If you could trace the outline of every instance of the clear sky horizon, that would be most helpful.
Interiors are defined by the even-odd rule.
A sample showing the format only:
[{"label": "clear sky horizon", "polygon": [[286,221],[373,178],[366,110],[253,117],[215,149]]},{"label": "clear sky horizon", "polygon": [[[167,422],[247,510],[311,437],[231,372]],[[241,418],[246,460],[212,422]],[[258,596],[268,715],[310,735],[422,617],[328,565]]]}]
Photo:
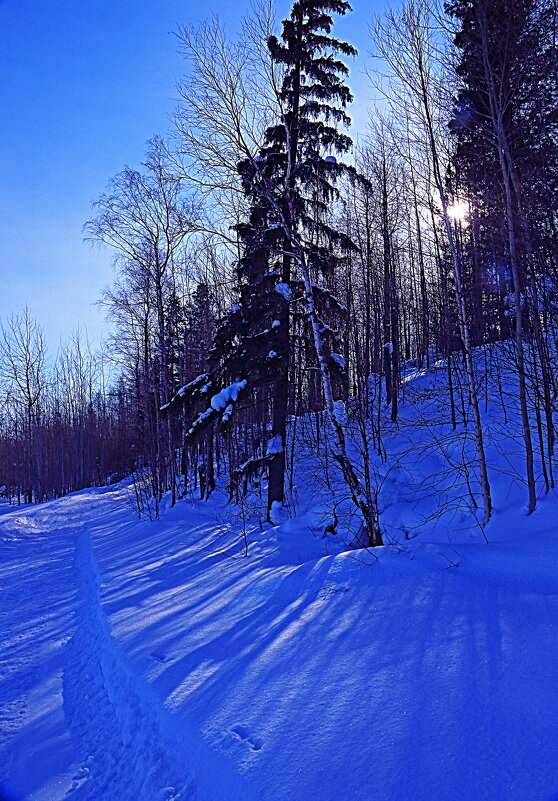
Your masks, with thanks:
[{"label": "clear sky horizon", "polygon": [[[251,2],[163,0],[0,0],[0,169],[0,268],[3,288],[0,297],[0,319],[27,306],[44,328],[51,357],[55,355],[60,339],[66,339],[78,326],[86,330],[96,346],[107,330],[103,310],[95,306],[103,288],[112,282],[111,253],[83,243],[83,223],[92,216],[92,203],[104,191],[110,178],[127,164],[138,168],[148,138],[171,131],[169,117],[177,102],[176,82],[186,73],[174,33],[178,25],[200,22],[216,13],[234,33]],[[352,63],[350,84],[355,96],[353,134],[363,129],[372,92],[363,73],[368,42],[367,29],[372,14],[385,6],[384,0],[355,1],[352,13],[338,23],[336,34],[356,45],[361,55]],[[282,0],[277,3],[278,21],[288,13],[291,4]]]}]

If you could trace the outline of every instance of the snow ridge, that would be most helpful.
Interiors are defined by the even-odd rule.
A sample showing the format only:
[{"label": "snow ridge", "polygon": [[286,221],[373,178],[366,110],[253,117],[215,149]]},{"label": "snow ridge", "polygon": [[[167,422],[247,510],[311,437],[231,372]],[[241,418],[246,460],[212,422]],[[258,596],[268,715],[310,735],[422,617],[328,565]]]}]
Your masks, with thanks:
[{"label": "snow ridge", "polygon": [[99,572],[93,555],[89,531],[76,536],[75,566],[79,597],[76,609],[76,632],[69,643],[63,684],[64,710],[75,744],[82,757],[82,765],[75,775],[67,796],[80,801],[94,801],[110,797],[111,789],[118,787],[120,801],[174,801],[200,798],[193,790],[193,778],[189,773],[181,742],[177,742],[156,704],[150,702],[147,688],[134,677],[121,658],[101,607]]}]

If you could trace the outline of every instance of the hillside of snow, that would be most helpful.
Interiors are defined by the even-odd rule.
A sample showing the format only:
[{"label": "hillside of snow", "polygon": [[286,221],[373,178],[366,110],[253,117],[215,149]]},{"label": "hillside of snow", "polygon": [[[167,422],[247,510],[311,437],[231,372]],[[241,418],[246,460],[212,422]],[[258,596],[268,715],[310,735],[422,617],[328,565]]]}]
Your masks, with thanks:
[{"label": "hillside of snow", "polygon": [[[353,548],[359,525],[346,514],[334,478],[312,454],[312,439],[307,436],[305,463],[291,501],[291,519],[284,515],[274,527],[244,520],[219,491],[205,504],[184,499],[155,522],[137,520],[126,484],[85,491],[35,507],[6,509],[0,518],[0,798],[4,801],[187,801],[556,801],[558,794],[558,501],[554,491],[541,495],[539,509],[527,517],[516,418],[508,401],[514,387],[499,387],[484,409],[496,512],[485,533],[475,517],[475,475],[448,420],[447,402],[437,392],[444,370],[410,375],[397,424],[385,428],[387,460],[378,459],[374,473],[379,483],[381,520],[389,544],[374,551]],[[338,501],[340,519],[337,534],[324,532]],[[249,558],[244,558],[243,528],[249,541]]]}]

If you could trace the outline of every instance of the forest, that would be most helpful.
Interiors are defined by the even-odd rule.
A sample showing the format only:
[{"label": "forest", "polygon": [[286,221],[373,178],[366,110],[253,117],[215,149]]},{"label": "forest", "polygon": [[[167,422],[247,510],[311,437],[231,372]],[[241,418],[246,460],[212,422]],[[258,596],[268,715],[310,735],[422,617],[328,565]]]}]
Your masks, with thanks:
[{"label": "forest", "polygon": [[[169,136],[150,139],[140,169],[125,168],[111,179],[84,227],[86,240],[114,254],[115,279],[99,301],[113,325],[110,340],[96,353],[80,331],[49,361],[41,327],[27,308],[3,320],[1,334],[0,481],[2,496],[13,504],[41,503],[85,487],[107,485],[131,475],[137,513],[157,520],[166,492],[173,505],[194,494],[206,499],[220,486],[240,512],[265,523],[281,510],[296,511],[296,487],[312,453],[334,485],[328,526],[336,531],[339,511],[355,520],[359,544],[374,547],[390,542],[395,532],[381,519],[384,477],[399,466],[403,454],[389,445],[395,433],[407,430],[410,449],[438,448],[447,467],[415,492],[436,495],[436,485],[455,486],[454,501],[487,535],[497,502],[492,488],[497,472],[509,468],[529,514],[555,485],[556,458],[558,279],[558,8],[554,0],[452,0],[441,7],[427,0],[409,0],[371,20],[368,77],[375,96],[367,127],[351,136],[349,69],[356,49],[335,36],[335,20],[352,11],[346,0],[296,0],[287,19],[278,25],[272,5],[260,4],[245,19],[239,35],[231,35],[217,19],[177,30],[185,76],[177,76],[180,97]],[[495,404],[521,457],[505,468],[486,455],[499,436],[486,415]],[[409,392],[409,376],[434,371],[440,380],[416,400],[415,418],[401,417],[400,404]],[[445,434],[426,445],[423,430],[444,423]],[[444,512],[442,497],[431,514]]]},{"label": "forest", "polygon": [[[0,801],[558,801],[558,492],[558,0],[405,0],[376,14],[366,7],[368,53],[364,62],[352,43],[365,19],[344,0],[297,0],[279,13],[271,0],[256,0],[238,30],[216,17],[182,25],[175,30],[177,100],[165,133],[151,136],[139,166],[81,164],[69,138],[50,142],[48,119],[32,118],[51,158],[66,148],[79,195],[90,171],[98,182],[82,235],[97,268],[109,258],[113,277],[96,300],[107,322],[102,345],[82,325],[51,355],[48,330],[26,304],[0,319]],[[82,144],[129,131],[121,92],[132,72],[143,102],[150,87],[138,73],[138,54],[147,66],[157,31],[142,20],[176,11],[173,0],[83,3],[61,0],[53,14],[62,32],[77,36],[68,49],[46,41],[44,69],[63,90],[57,65],[76,66],[78,105],[65,112],[64,129],[74,121]],[[0,35],[4,14],[18,32],[16,68],[46,37],[29,41],[25,3],[0,3]],[[57,333],[88,278],[76,268],[70,293],[44,254],[47,277],[55,286]],[[40,179],[33,175],[22,204],[31,221]],[[104,59],[117,102],[111,106],[99,74]],[[74,200],[65,177],[64,222],[69,230]],[[39,273],[22,270],[28,301]],[[17,248],[37,251],[32,225]],[[53,3],[35,0],[32,18],[41,8],[51,21]],[[39,211],[50,228],[50,194]],[[53,117],[64,106],[45,94]],[[118,60],[109,60],[111,24]]]}]

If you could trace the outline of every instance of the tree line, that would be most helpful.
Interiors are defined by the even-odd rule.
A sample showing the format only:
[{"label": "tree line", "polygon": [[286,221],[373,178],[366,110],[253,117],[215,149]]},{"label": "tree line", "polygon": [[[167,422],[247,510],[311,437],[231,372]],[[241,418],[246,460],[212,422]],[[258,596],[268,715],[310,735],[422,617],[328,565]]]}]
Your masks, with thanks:
[{"label": "tree line", "polygon": [[0,328],[1,370],[2,383],[0,425],[1,494],[10,501],[18,503],[38,503],[88,486],[101,485],[128,475],[134,464],[135,437],[130,418],[130,405],[127,390],[120,381],[114,389],[108,389],[106,383],[109,373],[101,355],[92,353],[85,337],[78,332],[61,349],[53,365],[48,363],[45,340],[40,326],[25,306],[20,314],[13,314]]}]

